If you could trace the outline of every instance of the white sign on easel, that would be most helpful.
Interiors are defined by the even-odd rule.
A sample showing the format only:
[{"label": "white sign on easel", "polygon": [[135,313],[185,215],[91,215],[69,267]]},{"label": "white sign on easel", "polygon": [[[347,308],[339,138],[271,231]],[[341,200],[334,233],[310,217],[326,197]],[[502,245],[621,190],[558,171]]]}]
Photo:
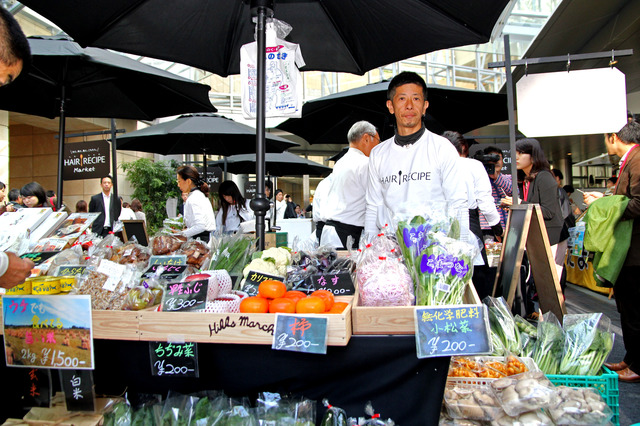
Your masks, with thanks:
[{"label": "white sign on easel", "polygon": [[625,74],[615,68],[601,68],[597,69],[568,71],[525,75],[516,84],[518,120],[518,129],[528,137],[595,134],[619,131],[626,123],[627,110]]}]

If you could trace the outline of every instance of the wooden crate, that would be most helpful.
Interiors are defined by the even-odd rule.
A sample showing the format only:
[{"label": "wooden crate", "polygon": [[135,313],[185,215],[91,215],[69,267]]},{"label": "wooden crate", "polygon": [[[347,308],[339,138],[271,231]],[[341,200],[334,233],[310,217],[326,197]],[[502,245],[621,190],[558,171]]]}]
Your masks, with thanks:
[{"label": "wooden crate", "polygon": [[[272,344],[275,324],[275,314],[251,314],[229,313],[218,314],[206,313],[139,311],[139,339],[151,341],[182,341],[212,343],[261,344]],[[353,296],[338,296],[335,300],[350,303],[341,314],[305,314],[324,316],[328,317],[328,346],[346,346],[352,334],[351,316]]]},{"label": "wooden crate", "polygon": [[[373,335],[414,334],[415,330],[414,312],[415,306],[366,307],[359,306],[359,293],[357,290],[353,303],[352,313],[353,329],[353,334],[360,335],[364,334]],[[470,281],[465,290],[463,300],[465,304],[480,304],[481,302],[473,285]]]}]

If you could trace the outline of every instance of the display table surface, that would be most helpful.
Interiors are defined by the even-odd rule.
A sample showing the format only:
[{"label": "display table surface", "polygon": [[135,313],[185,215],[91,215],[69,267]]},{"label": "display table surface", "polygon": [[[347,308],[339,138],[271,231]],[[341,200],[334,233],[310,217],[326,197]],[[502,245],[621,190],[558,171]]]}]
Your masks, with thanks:
[{"label": "display table surface", "polygon": [[[94,340],[95,360],[94,381],[98,395],[121,395],[125,393],[160,393],[165,395],[168,390],[188,393],[204,390],[223,390],[232,397],[249,396],[253,402],[260,391],[288,393],[318,401],[317,417],[318,425],[324,413],[321,402],[322,398],[328,398],[331,404],[344,408],[351,416],[363,416],[365,403],[370,400],[375,410],[383,418],[391,418],[400,425],[437,425],[450,357],[417,359],[414,336],[353,336],[346,347],[328,347],[326,355],[306,354],[273,350],[267,345],[198,344],[199,378],[151,377],[149,342],[116,340]],[[7,392],[0,402],[0,417],[23,417],[18,392]],[[1,378],[6,385],[26,380],[28,369],[5,366],[3,350]],[[54,386],[59,386],[56,371],[52,370]]]}]

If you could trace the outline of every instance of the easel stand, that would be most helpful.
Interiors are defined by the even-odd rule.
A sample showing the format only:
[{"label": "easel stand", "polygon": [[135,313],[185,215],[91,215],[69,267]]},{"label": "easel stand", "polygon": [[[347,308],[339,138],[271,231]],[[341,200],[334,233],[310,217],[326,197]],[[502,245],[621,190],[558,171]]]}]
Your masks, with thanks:
[{"label": "easel stand", "polygon": [[512,306],[519,282],[521,265],[525,247],[529,258],[531,271],[538,295],[540,308],[543,313],[552,311],[561,323],[566,309],[553,257],[551,253],[550,246],[541,210],[538,204],[515,205],[510,209],[506,235],[504,240],[493,290],[494,297],[499,284],[502,284],[503,294],[508,306]]}]

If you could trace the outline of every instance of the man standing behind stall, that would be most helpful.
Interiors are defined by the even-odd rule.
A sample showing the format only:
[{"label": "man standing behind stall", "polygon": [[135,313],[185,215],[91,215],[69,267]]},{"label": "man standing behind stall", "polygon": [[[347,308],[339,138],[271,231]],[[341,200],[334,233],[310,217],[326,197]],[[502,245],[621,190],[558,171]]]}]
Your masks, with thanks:
[{"label": "man standing behind stall", "polygon": [[371,151],[380,141],[379,135],[375,127],[367,121],[359,121],[352,126],[348,133],[349,148],[346,154],[334,165],[331,183],[328,194],[325,212],[325,232],[330,232],[329,227],[333,227],[344,248],[347,248],[347,237],[352,236],[354,240],[353,246],[357,248],[359,244],[360,236],[364,228],[366,208],[366,192],[368,181],[369,156]]},{"label": "man standing behind stall", "polygon": [[367,237],[378,232],[378,212],[386,208],[391,217],[400,210],[409,206],[442,201],[455,211],[461,226],[461,238],[466,241],[468,232],[468,212],[465,183],[458,175],[458,153],[448,140],[427,130],[424,126],[422,119],[428,107],[426,83],[418,74],[411,72],[402,72],[392,79],[389,85],[387,95],[387,105],[389,112],[395,116],[396,123],[395,136],[383,142],[372,150],[369,160],[369,179],[366,196],[367,204],[365,230]]},{"label": "man standing behind stall", "polygon": [[[617,372],[620,381],[627,382],[640,382],[640,310],[638,306],[640,299],[640,285],[638,285],[638,276],[640,276],[640,149],[638,145],[640,141],[640,125],[636,122],[629,122],[617,133],[607,134],[606,141],[607,152],[611,155],[616,154],[621,158],[619,176],[615,190],[615,195],[623,195],[629,198],[628,204],[622,214],[620,221],[633,221],[630,243],[624,262],[617,279],[613,286],[617,308],[620,315],[622,332],[626,354],[622,361],[617,363],[604,363],[608,368]],[[587,205],[604,195],[599,192],[585,192],[584,200]]]},{"label": "man standing behind stall", "polygon": [[108,234],[112,229],[114,220],[118,220],[121,210],[120,200],[115,197],[111,190],[113,185],[111,176],[106,176],[101,179],[102,193],[92,196],[89,205],[89,212],[96,212],[100,214],[96,220],[92,223],[92,230],[94,233],[103,237],[108,235]]}]

